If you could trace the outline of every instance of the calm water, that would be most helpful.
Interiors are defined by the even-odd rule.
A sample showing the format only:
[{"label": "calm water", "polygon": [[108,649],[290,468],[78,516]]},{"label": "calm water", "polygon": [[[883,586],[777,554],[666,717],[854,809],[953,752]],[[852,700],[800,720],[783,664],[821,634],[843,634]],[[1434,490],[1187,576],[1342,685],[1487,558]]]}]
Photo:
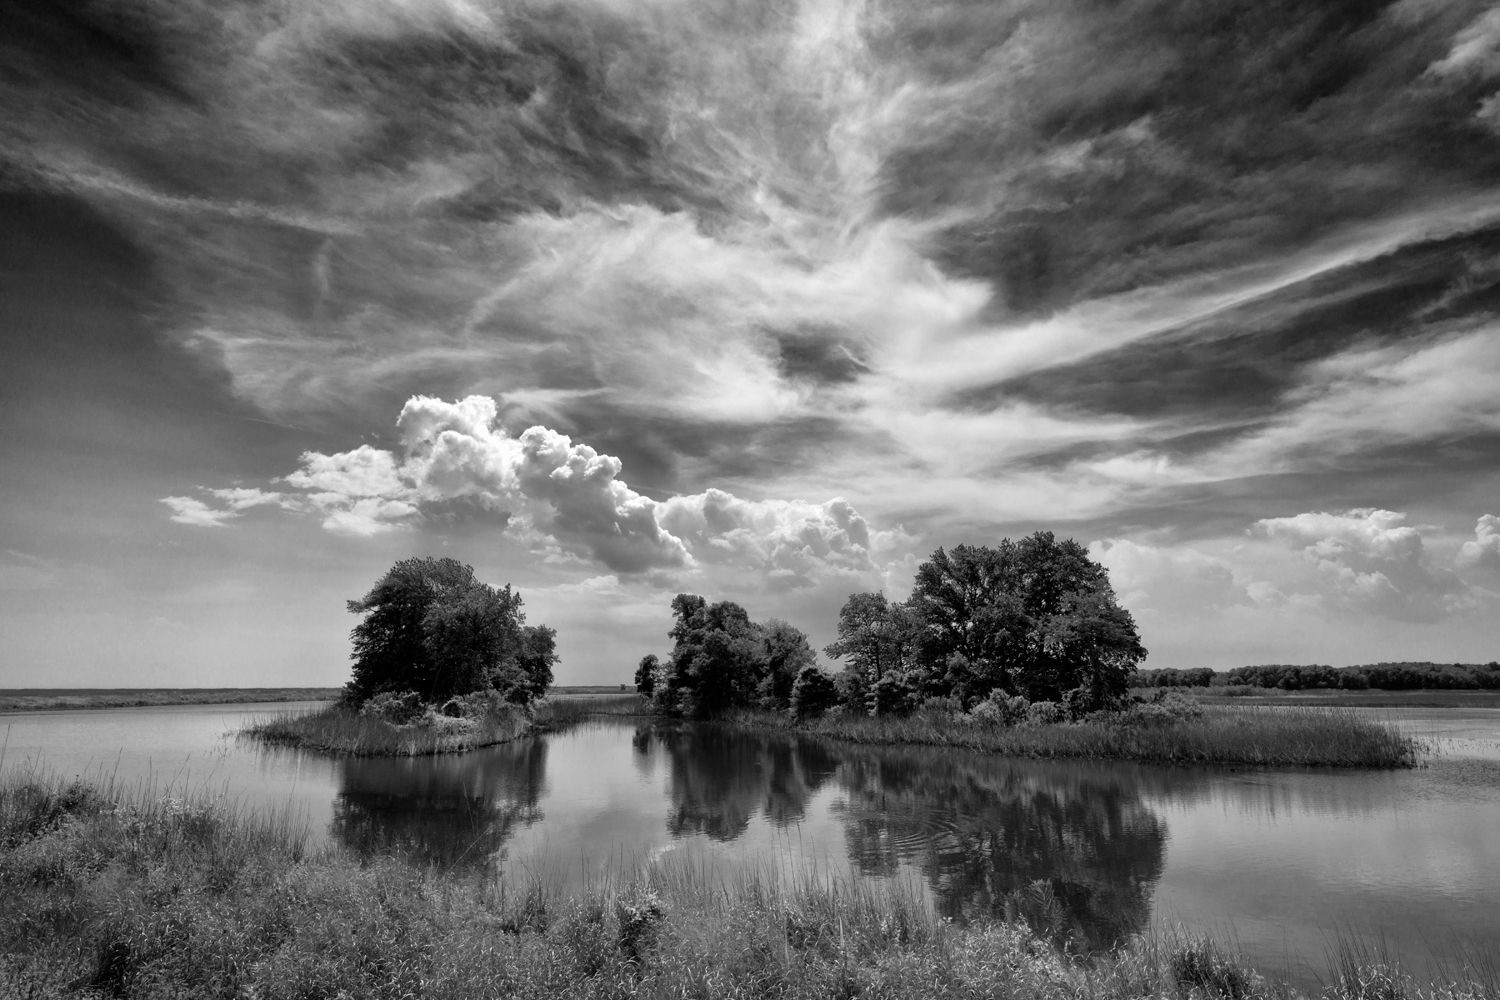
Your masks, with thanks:
[{"label": "calm water", "polygon": [[1297,772],[1017,761],[949,751],[861,747],[642,720],[607,720],[574,731],[458,756],[412,760],[340,759],[259,748],[228,736],[250,717],[288,706],[177,706],[0,716],[6,770],[37,764],[61,774],[106,772],[125,785],[150,782],[157,793],[210,790],[249,805],[285,806],[303,814],[316,834],[365,851],[401,850],[439,864],[545,868],[564,878],[674,852],[727,873],[741,866],[816,867],[821,873],[906,880],[945,915],[961,920],[988,914],[1020,914],[1045,933],[1083,949],[1108,947],[1135,933],[1180,925],[1234,939],[1261,969],[1310,983],[1339,936],[1383,945],[1420,973],[1441,975],[1465,956],[1500,956],[1500,709],[1369,709],[1435,745],[1428,767],[1400,772]]}]

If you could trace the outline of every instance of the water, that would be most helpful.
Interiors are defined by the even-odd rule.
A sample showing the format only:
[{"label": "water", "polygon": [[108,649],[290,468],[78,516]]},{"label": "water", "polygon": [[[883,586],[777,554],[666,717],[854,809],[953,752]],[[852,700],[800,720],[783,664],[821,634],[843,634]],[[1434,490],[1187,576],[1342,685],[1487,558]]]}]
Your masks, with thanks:
[{"label": "water", "polygon": [[366,852],[398,850],[436,864],[550,870],[555,878],[580,879],[597,868],[639,863],[674,852],[726,874],[741,866],[816,869],[824,874],[907,880],[942,914],[960,921],[993,914],[1021,915],[1044,933],[1079,950],[1110,947],[1138,933],[1182,928],[1231,940],[1262,970],[1313,986],[1338,938],[1397,954],[1419,976],[1452,976],[1465,959],[1500,955],[1500,709],[1367,709],[1432,742],[1434,753],[1423,768],[1393,772],[1273,771],[1015,760],[924,748],[873,748],[646,720],[603,720],[572,731],[461,755],[414,759],[341,759],[258,747],[229,736],[251,717],[288,706],[175,706],[0,716],[6,770],[35,763],[62,775],[105,772],[124,785],[152,781],[155,793],[206,790],[251,806],[289,807],[305,817],[315,834]]}]

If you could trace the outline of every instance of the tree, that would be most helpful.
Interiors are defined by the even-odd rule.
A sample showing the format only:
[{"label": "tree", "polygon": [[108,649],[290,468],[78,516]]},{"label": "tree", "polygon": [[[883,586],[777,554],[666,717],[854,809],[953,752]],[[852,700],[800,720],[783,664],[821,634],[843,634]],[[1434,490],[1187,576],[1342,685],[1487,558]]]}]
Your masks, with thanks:
[{"label": "tree", "polygon": [[524,704],[544,694],[552,679],[552,665],[556,662],[555,631],[545,626],[525,626],[521,597],[508,586],[498,590],[475,579],[473,569],[452,559],[414,558],[396,563],[361,600],[348,602],[349,611],[365,616],[352,632],[354,669],[346,693],[357,703],[383,691],[414,691],[429,702],[481,690],[498,690],[510,701]]},{"label": "tree", "polygon": [[1037,701],[1064,702],[1076,713],[1115,705],[1126,693],[1131,673],[1146,654],[1130,614],[1118,606],[1105,569],[1073,540],[1059,541],[1048,531],[1017,540],[1003,539],[996,547],[959,545],[948,551],[940,548],[918,568],[910,600],[892,605],[880,594],[853,594],[840,613],[837,641],[825,650],[833,658],[845,658],[850,665],[841,679],[848,702],[857,699],[871,710],[904,710],[920,697],[951,696],[968,706],[997,690]]},{"label": "tree", "polygon": [[837,686],[829,675],[814,665],[808,665],[800,671],[794,683],[790,700],[790,707],[793,714],[799,720],[817,716],[837,704],[839,697]]},{"label": "tree", "polygon": [[658,657],[654,654],[646,654],[640,661],[634,679],[636,688],[639,694],[645,697],[651,697],[655,686],[656,675],[660,667]]},{"label": "tree", "polygon": [[654,655],[643,659],[637,673],[638,687],[648,672],[654,678],[646,682],[657,705],[667,712],[703,718],[734,708],[756,706],[783,710],[789,706],[797,674],[817,659],[804,633],[783,621],[774,620],[761,624],[751,621],[741,605],[727,601],[710,604],[700,595],[678,594],[671,605],[676,621],[669,634],[675,646],[664,668],[656,663]]}]

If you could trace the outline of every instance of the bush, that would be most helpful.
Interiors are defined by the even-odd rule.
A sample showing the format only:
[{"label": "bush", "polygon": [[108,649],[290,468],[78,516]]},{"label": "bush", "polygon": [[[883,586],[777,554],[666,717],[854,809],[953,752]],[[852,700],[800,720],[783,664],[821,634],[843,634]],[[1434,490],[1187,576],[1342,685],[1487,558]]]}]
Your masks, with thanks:
[{"label": "bush", "polygon": [[1041,701],[1029,704],[1027,711],[1027,721],[1032,723],[1045,725],[1059,723],[1066,717],[1067,713],[1062,705],[1056,702],[1046,701]]},{"label": "bush", "polygon": [[909,715],[916,709],[921,700],[921,690],[908,673],[893,671],[880,677],[871,685],[867,694],[868,711],[872,715]]},{"label": "bush", "polygon": [[416,692],[410,691],[395,692],[389,691],[377,694],[365,701],[358,710],[360,715],[379,719],[394,725],[410,725],[423,717],[426,711],[420,697]]},{"label": "bush", "polygon": [[976,721],[994,725],[1013,726],[1028,720],[1031,704],[1023,695],[1008,696],[998,689],[971,710],[970,717]]},{"label": "bush", "polygon": [[792,689],[790,706],[793,716],[799,719],[806,719],[821,715],[839,703],[839,692],[833,678],[816,666],[806,666],[798,673]]}]

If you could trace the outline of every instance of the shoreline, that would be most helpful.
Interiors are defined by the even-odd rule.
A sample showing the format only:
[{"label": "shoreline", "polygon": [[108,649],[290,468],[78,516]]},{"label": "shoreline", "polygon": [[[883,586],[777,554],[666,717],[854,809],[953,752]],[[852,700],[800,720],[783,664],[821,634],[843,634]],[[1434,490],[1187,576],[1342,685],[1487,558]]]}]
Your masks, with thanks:
[{"label": "shoreline", "polygon": [[44,712],[183,705],[259,704],[306,701],[330,701],[340,697],[341,687],[298,688],[274,687],[270,688],[82,688],[78,689],[44,688],[0,689],[0,713]]},{"label": "shoreline", "polygon": [[608,868],[571,891],[544,871],[499,878],[489,858],[446,867],[414,863],[397,854],[364,855],[344,845],[308,850],[305,831],[283,811],[240,812],[222,798],[156,798],[95,783],[0,782],[0,887],[9,903],[0,913],[0,981],[18,995],[51,996],[84,988],[117,995],[387,996],[668,997],[690,995],[821,1000],[833,996],[933,998],[963,996],[1034,1000],[1087,996],[1102,1000],[1179,1000],[1190,995],[1255,1000],[1368,1000],[1370,996],[1436,1000],[1491,997],[1480,968],[1466,968],[1443,985],[1415,981],[1386,958],[1343,946],[1330,953],[1331,983],[1319,990],[1299,990],[1264,975],[1206,936],[1166,933],[1122,937],[1111,951],[1079,955],[1065,937],[1044,936],[1048,916],[1020,896],[1010,920],[993,913],[960,925],[939,919],[905,884],[856,882],[769,867],[722,877],[670,860]]},{"label": "shoreline", "polygon": [[978,724],[957,717],[916,714],[904,718],[849,716],[796,721],[782,713],[742,709],[715,720],[722,723],[870,745],[949,747],[1018,758],[1044,759],[1111,760],[1163,765],[1198,765],[1399,769],[1416,766],[1420,758],[1420,743],[1379,722],[1316,707],[1281,712],[1263,706],[1205,706],[1201,717],[1142,724],[1089,720],[1070,723],[998,725]]}]

